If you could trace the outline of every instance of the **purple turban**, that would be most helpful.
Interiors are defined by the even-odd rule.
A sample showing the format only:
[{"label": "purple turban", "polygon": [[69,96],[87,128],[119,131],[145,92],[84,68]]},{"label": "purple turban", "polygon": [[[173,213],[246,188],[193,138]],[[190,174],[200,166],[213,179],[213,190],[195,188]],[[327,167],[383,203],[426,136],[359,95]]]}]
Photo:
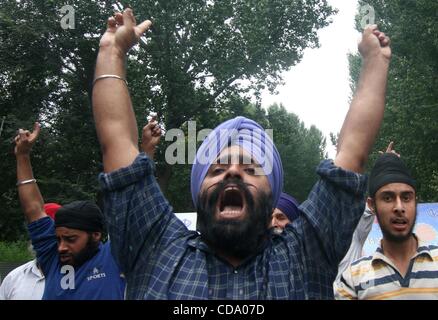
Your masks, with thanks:
[{"label": "purple turban", "polygon": [[298,208],[299,204],[296,199],[289,195],[283,192],[281,194],[278,202],[276,208],[282,211],[288,218],[291,222],[297,218],[298,218],[299,214],[299,212]]},{"label": "purple turban", "polygon": [[191,192],[194,205],[197,206],[197,200],[202,183],[210,166],[218,156],[222,150],[229,146],[237,145],[243,148],[260,165],[270,184],[273,198],[273,208],[275,208],[281,193],[283,182],[283,169],[280,156],[271,138],[259,124],[252,120],[240,116],[220,124],[210,133],[199,148],[195,158],[191,173]]}]

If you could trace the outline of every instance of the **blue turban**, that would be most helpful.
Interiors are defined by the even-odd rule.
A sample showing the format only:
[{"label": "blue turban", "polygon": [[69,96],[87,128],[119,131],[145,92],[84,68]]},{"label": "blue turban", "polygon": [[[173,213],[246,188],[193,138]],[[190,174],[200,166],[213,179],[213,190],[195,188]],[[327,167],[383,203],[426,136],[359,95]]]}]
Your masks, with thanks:
[{"label": "blue turban", "polygon": [[194,205],[197,206],[197,200],[201,186],[210,166],[225,148],[233,145],[237,145],[243,148],[260,165],[270,184],[273,200],[273,208],[275,208],[281,193],[283,182],[283,169],[280,156],[271,138],[259,124],[252,120],[239,116],[221,124],[212,131],[202,143],[197,152],[191,172],[191,192]]},{"label": "blue turban", "polygon": [[289,195],[283,192],[281,194],[278,202],[276,208],[282,211],[288,218],[291,222],[297,218],[298,218],[299,214],[299,212],[298,208],[299,204],[296,199]]}]

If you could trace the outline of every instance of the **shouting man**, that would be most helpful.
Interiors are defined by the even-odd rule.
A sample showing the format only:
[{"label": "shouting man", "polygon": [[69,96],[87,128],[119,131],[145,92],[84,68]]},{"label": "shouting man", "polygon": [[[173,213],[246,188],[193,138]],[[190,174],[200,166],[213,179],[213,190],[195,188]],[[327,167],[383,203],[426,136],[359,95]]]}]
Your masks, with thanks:
[{"label": "shouting man", "polygon": [[[127,86],[125,64],[126,54],[152,24],[148,20],[137,25],[131,8],[108,19],[107,29],[100,42],[93,91],[93,110],[97,131],[103,154],[104,171],[99,178],[105,193],[105,209],[113,250],[127,279],[127,299],[333,299],[333,284],[340,261],[347,251],[355,227],[364,209],[365,201],[366,178],[361,174],[383,118],[387,75],[391,53],[389,39],[374,26],[365,29],[359,49],[363,57],[363,67],[359,86],[341,131],[336,159],[323,161],[317,170],[320,177],[306,201],[300,206],[300,218],[295,220],[293,228],[287,228],[279,235],[270,231],[269,226],[273,210],[276,206],[282,190],[283,171],[280,157],[269,135],[254,121],[240,116],[222,123],[208,136],[198,150],[191,174],[191,193],[198,215],[198,233],[189,231],[177,218],[161,191],[154,176],[154,162],[144,153],[139,153],[137,125]],[[159,135],[150,127],[150,146],[158,144]]]}]

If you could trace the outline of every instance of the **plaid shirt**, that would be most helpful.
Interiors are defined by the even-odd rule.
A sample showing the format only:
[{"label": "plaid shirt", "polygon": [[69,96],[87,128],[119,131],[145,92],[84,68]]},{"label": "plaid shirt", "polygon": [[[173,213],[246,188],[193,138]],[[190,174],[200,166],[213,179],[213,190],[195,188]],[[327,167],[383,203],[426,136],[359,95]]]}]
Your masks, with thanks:
[{"label": "plaid shirt", "polygon": [[317,170],[320,179],[313,188],[308,198],[300,207],[300,216],[279,235],[271,234],[263,250],[236,268],[220,258],[203,242],[197,232],[189,231],[176,216],[161,191],[154,176],[154,163],[142,152],[130,166],[107,174],[100,174],[99,181],[105,192],[105,210],[113,253],[126,277],[127,283],[127,299],[320,299],[333,299],[333,283],[341,260],[349,247],[353,232],[364,210],[365,202],[366,177],[337,167],[329,160],[322,161]]}]

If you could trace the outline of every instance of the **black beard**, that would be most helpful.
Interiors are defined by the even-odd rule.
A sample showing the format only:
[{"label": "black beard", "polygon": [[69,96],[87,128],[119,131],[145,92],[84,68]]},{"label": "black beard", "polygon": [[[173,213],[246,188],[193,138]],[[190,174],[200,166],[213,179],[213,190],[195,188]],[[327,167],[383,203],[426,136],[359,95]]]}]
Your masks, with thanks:
[{"label": "black beard", "polygon": [[384,239],[390,242],[397,243],[399,244],[404,242],[410,239],[413,234],[413,230],[415,226],[417,217],[417,209],[415,209],[415,217],[414,222],[411,227],[409,231],[406,235],[396,235],[392,234],[389,230],[385,229],[380,222],[379,214],[378,212],[377,205],[375,205],[375,210],[377,219],[383,235]]},{"label": "black beard", "polygon": [[[72,255],[72,257],[73,263],[71,264],[75,269],[80,267],[81,266],[87,261],[93,257],[98,251],[100,241],[94,241],[92,238],[91,234],[89,234],[86,246],[79,252],[75,254]],[[70,263],[61,263],[62,265],[66,265]]]},{"label": "black beard", "polygon": [[[272,212],[272,195],[259,191],[257,196],[258,204],[256,207],[254,199],[247,186],[241,180],[235,179],[227,179],[217,184],[208,199],[206,191],[201,194],[198,199],[198,212],[197,229],[201,234],[201,238],[210,246],[216,250],[228,256],[240,259],[244,259],[258,252],[267,238],[269,232],[268,228]],[[234,184],[242,192],[247,204],[247,216],[242,220],[215,220],[216,205],[220,194],[229,184]]]}]

